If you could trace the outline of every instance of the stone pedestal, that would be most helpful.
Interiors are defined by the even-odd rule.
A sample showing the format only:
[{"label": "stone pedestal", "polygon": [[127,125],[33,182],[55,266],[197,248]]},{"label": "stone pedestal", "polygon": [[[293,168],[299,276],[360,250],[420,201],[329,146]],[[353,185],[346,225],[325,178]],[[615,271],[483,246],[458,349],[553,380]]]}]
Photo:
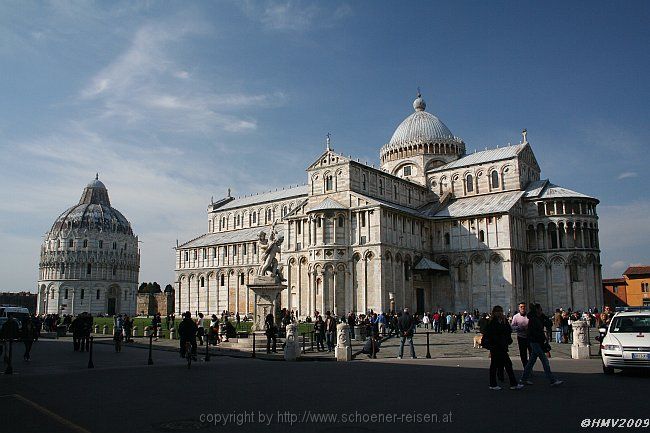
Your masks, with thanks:
[{"label": "stone pedestal", "polygon": [[133,337],[137,337],[138,336],[137,331],[138,333],[138,328],[137,326],[133,326],[132,335]]},{"label": "stone pedestal", "polygon": [[575,321],[572,323],[573,337],[573,342],[571,348],[571,353],[572,359],[590,359],[589,351],[590,347],[588,337],[588,331],[589,323],[585,321]]},{"label": "stone pedestal", "polygon": [[286,332],[287,333],[285,341],[284,354],[284,359],[287,361],[295,361],[299,357],[300,353],[299,343],[296,324],[290,323],[292,324],[287,325]]},{"label": "stone pedestal", "polygon": [[589,346],[580,346],[572,345],[571,348],[571,355],[572,359],[589,359],[590,357],[589,350],[590,350]]},{"label": "stone pedestal", "polygon": [[171,340],[175,339],[175,329],[173,328],[172,327],[169,331],[169,337]]},{"label": "stone pedestal", "polygon": [[278,296],[282,290],[286,289],[287,286],[282,284],[276,277],[266,276],[259,276],[254,279],[252,283],[246,286],[254,293],[255,297],[254,312],[252,331],[265,331],[265,318],[269,313],[273,314],[276,325],[279,325],[281,318],[277,317],[276,310],[277,302],[279,301]]},{"label": "stone pedestal", "polygon": [[337,344],[335,348],[335,355],[337,361],[352,361],[352,350],[351,343],[349,337],[349,327],[346,323],[341,323],[337,325]]},{"label": "stone pedestal", "polygon": [[95,334],[99,334],[99,325],[94,325],[94,332]]},{"label": "stone pedestal", "polygon": [[102,334],[104,335],[108,335],[108,325],[104,325],[102,329]]}]

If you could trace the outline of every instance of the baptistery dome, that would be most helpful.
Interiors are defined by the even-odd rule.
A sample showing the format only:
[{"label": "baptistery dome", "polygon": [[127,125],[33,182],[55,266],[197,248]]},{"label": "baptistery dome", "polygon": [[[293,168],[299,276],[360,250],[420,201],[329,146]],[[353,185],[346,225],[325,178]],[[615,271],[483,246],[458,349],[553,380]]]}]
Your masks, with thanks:
[{"label": "baptistery dome", "polygon": [[41,249],[39,268],[38,292],[39,296],[38,311],[42,313],[77,314],[84,312],[98,314],[135,313],[140,258],[138,241],[129,222],[122,213],[112,207],[106,186],[96,177],[84,189],[79,202],[59,215],[45,236]]},{"label": "baptistery dome", "polygon": [[84,190],[78,204],[69,208],[58,217],[51,228],[50,233],[56,233],[61,231],[85,229],[121,233],[133,235],[132,229],[128,220],[116,209],[111,206],[110,200],[107,189],[103,183],[97,177],[87,185]]}]

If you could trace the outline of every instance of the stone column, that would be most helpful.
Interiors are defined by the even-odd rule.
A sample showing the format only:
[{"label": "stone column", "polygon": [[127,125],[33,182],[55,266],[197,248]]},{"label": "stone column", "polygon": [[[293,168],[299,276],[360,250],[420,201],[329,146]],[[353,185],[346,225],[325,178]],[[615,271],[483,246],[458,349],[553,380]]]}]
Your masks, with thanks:
[{"label": "stone column", "polygon": [[341,323],[337,325],[337,344],[335,348],[335,355],[337,361],[352,361],[352,349],[350,340],[349,327],[346,323]]},{"label": "stone column", "polygon": [[571,347],[571,351],[572,359],[589,359],[590,357],[589,353],[590,349],[590,345],[588,339],[588,330],[589,324],[585,321],[575,321],[572,323],[573,337],[573,342]]},{"label": "stone column", "polygon": [[332,312],[335,317],[337,314],[337,304],[336,299],[337,301],[336,291],[337,283],[336,285],[337,273],[336,269],[333,269],[332,274],[333,274],[332,287]]}]

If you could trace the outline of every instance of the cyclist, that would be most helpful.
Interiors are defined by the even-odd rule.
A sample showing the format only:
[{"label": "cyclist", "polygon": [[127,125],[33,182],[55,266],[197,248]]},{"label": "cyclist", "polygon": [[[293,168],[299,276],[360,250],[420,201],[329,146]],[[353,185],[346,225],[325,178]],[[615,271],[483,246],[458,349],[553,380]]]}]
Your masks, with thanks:
[{"label": "cyclist", "polygon": [[191,345],[191,355],[193,360],[196,360],[197,344],[196,338],[198,329],[197,324],[192,320],[190,311],[186,311],[183,316],[184,317],[180,324],[179,323],[178,329],[180,340],[180,353],[183,358],[186,356],[186,350],[185,346],[188,341]]}]

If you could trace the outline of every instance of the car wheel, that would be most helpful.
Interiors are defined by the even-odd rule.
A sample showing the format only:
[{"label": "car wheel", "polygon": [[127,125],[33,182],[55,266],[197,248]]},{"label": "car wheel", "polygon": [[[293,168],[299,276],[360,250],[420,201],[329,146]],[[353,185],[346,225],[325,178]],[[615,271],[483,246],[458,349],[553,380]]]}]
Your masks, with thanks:
[{"label": "car wheel", "polygon": [[603,364],[603,373],[607,375],[611,375],[614,374],[614,369],[613,367],[609,367]]}]

